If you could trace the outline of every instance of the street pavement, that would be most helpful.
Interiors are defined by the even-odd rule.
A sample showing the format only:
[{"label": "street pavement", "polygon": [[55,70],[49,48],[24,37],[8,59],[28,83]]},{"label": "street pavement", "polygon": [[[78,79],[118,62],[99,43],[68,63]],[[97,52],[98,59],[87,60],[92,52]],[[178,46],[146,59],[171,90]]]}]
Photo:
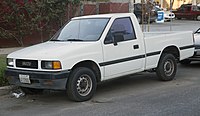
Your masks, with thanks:
[{"label": "street pavement", "polygon": [[145,72],[136,74],[132,76],[124,77],[117,79],[108,81],[103,83],[99,85],[96,93],[94,97],[90,100],[86,102],[73,102],[68,99],[65,91],[52,91],[48,90],[43,92],[42,94],[34,95],[27,95],[18,99],[8,94],[6,95],[0,96],[0,116],[200,116],[200,80],[199,73],[200,63],[198,62],[192,64],[188,66],[183,66],[179,65],[177,74],[175,80],[167,82],[158,81],[154,73],[149,73]]},{"label": "street pavement", "polygon": [[[42,94],[32,95],[26,95],[17,99],[11,95],[11,91],[6,94],[0,95],[0,116],[199,116],[200,114],[200,71],[199,73],[200,66],[200,62],[195,62],[190,65],[186,66],[178,65],[178,69],[177,74],[175,80],[167,82],[158,81],[156,77],[155,73],[144,72],[125,77],[107,81],[100,84],[97,89],[95,96],[90,100],[86,102],[74,102],[70,101],[66,95],[66,91],[55,91],[45,90]],[[194,31],[200,26],[200,22],[196,21],[190,21],[185,20],[181,21],[173,21],[173,31]],[[150,31],[169,31],[170,22],[162,24],[154,24],[156,23],[150,25]]]}]

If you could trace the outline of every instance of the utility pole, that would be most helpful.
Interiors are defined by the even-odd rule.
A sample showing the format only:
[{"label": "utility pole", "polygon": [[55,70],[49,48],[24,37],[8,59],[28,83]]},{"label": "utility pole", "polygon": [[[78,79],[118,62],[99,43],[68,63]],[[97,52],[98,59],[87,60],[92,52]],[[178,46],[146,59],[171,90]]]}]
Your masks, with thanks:
[{"label": "utility pole", "polygon": [[[170,31],[172,31],[172,18],[170,18]],[[172,11],[172,0],[170,0],[170,14]]]},{"label": "utility pole", "polygon": [[141,0],[142,4],[142,30],[144,33],[144,14],[145,16],[144,11],[144,0]]},{"label": "utility pole", "polygon": [[128,6],[130,6],[129,11],[131,13],[133,13],[134,9],[134,0],[129,0],[130,5]]}]

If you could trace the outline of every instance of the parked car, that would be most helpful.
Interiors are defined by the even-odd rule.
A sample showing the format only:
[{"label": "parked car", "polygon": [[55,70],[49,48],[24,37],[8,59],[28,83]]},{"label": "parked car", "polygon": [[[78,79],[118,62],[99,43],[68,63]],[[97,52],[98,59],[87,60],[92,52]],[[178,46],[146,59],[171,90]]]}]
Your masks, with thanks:
[{"label": "parked car", "polygon": [[[153,10],[153,5],[149,4],[143,4],[143,8],[142,9],[142,4],[140,3],[136,3],[138,4],[134,4],[134,13],[137,19],[140,24],[142,23],[142,19],[143,17],[143,22],[146,23],[149,21],[151,22],[149,23],[155,22],[155,21],[157,17],[157,12],[153,11],[152,8]],[[142,12],[143,10],[143,14],[142,16]]]},{"label": "parked car", "polygon": [[158,79],[164,81],[170,81],[174,79],[177,69],[177,62],[192,56],[194,52],[193,39],[193,33],[189,31],[185,32],[151,32],[143,33],[134,14],[132,13],[122,13],[118,14],[112,14],[94,15],[78,17],[73,18],[61,29],[57,33],[50,41],[29,47],[23,49],[12,53],[7,56],[7,68],[5,72],[5,76],[11,84],[17,85],[23,89],[25,93],[39,92],[44,89],[65,90],[71,100],[78,101],[85,101],[91,99],[95,92],[96,91],[97,83],[107,80],[149,70],[156,72]]},{"label": "parked car", "polygon": [[160,8],[155,6],[154,9],[156,12],[159,11],[163,11],[164,13],[164,20],[166,21],[170,21],[171,19],[175,19],[175,14],[172,12],[165,9]]},{"label": "parked car", "polygon": [[182,64],[187,65],[191,63],[193,61],[200,61],[200,28],[195,32],[194,33],[194,41],[195,51],[193,56],[180,62]]},{"label": "parked car", "polygon": [[198,5],[186,4],[181,5],[176,11],[172,11],[175,13],[177,19],[182,19],[183,18],[187,19],[200,20],[200,7],[196,6]]}]

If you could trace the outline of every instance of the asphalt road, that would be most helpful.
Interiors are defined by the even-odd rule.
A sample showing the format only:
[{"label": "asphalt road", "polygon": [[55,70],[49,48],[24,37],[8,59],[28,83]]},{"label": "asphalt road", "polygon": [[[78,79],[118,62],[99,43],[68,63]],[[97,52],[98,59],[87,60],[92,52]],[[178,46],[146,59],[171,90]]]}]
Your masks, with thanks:
[{"label": "asphalt road", "polygon": [[27,95],[18,99],[14,98],[9,95],[0,96],[0,116],[200,116],[200,77],[199,67],[200,69],[200,62],[194,63],[188,66],[183,66],[179,65],[177,74],[175,80],[168,82],[164,82],[158,81],[155,74],[146,72],[133,75],[134,76],[125,77],[105,82],[99,85],[96,93],[93,99],[89,101],[85,102],[73,102],[69,100],[66,96],[65,92],[59,91],[45,91],[41,94],[35,95]]},{"label": "asphalt road", "polygon": [[[188,66],[178,65],[178,69],[176,77],[174,81],[166,82],[158,81],[156,77],[155,73],[149,73],[145,72],[136,74],[132,76],[124,77],[113,80],[106,81],[98,86],[97,91],[95,95],[92,100],[85,102],[73,102],[68,99],[65,92],[61,91],[45,91],[41,94],[35,95],[27,95],[23,97],[17,99],[9,94],[4,95],[0,96],[0,116],[200,116],[200,71],[199,73],[200,66],[200,62],[196,62]],[[196,30],[199,25],[200,27],[200,22],[194,21],[176,21],[173,26],[173,30]],[[161,31],[168,31],[169,22],[164,24],[152,24],[150,29],[154,31],[158,30]]]}]

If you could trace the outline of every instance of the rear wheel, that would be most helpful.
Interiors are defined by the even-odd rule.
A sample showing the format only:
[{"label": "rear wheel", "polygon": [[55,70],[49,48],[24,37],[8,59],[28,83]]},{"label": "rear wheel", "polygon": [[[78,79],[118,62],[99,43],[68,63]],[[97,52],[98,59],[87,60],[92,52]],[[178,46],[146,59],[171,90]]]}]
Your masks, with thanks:
[{"label": "rear wheel", "polygon": [[83,67],[79,67],[79,68],[74,69],[69,78],[67,85],[67,93],[70,100],[71,98],[71,100],[80,102],[88,100],[92,98],[96,90],[96,84],[97,86],[96,77],[94,73],[91,69]]},{"label": "rear wheel", "polygon": [[162,55],[157,68],[156,71],[156,73],[159,79],[163,81],[169,81],[174,79],[177,69],[177,65],[175,57],[171,54],[166,54],[168,53]]}]

